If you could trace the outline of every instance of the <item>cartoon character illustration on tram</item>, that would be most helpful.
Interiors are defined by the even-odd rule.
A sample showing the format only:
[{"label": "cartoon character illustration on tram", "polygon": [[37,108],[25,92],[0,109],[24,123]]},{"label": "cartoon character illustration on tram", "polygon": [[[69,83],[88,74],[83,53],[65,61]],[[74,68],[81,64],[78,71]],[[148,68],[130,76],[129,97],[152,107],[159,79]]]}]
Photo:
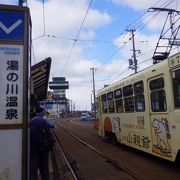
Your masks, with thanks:
[{"label": "cartoon character illustration on tram", "polygon": [[112,123],[114,130],[115,133],[117,138],[119,138],[119,135],[121,131],[120,122],[120,118],[118,117],[113,117],[112,122]]},{"label": "cartoon character illustration on tram", "polygon": [[165,118],[161,118],[161,120],[154,118],[153,123],[152,121],[152,126],[154,129],[155,134],[156,136],[157,144],[153,146],[155,147],[155,148],[160,150],[163,153],[171,153],[171,151],[170,147],[169,142],[168,142],[171,137],[170,133],[169,132],[169,127],[168,120]]}]

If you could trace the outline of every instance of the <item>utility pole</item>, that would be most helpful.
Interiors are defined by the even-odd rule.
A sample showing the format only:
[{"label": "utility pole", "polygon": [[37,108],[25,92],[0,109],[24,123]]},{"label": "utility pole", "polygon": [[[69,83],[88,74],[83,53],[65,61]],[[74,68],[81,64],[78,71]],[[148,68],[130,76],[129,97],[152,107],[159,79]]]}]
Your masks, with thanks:
[{"label": "utility pole", "polygon": [[93,111],[92,100],[92,93],[91,96],[91,111]]},{"label": "utility pole", "polygon": [[94,116],[96,119],[96,102],[95,91],[95,87],[94,74],[94,70],[95,72],[96,68],[90,68],[91,72],[92,70],[93,84],[93,93],[94,105],[93,103]]},{"label": "utility pole", "polygon": [[135,49],[135,44],[134,35],[135,29],[130,29],[132,30],[126,30],[130,32],[131,32],[132,36],[133,50],[133,60],[131,59],[129,59],[129,68],[136,70],[135,71],[136,74],[137,72],[137,62],[136,55],[136,51],[140,51]]},{"label": "utility pole", "polygon": [[70,100],[70,114],[72,115],[73,114],[72,107],[72,100]]}]

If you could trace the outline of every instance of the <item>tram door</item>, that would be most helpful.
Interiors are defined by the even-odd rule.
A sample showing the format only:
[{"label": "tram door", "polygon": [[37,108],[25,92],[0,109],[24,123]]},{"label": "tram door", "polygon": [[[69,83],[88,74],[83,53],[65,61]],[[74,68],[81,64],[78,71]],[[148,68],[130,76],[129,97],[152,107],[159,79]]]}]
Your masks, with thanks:
[{"label": "tram door", "polygon": [[171,136],[169,128],[170,126],[168,114],[167,109],[167,103],[166,99],[167,95],[165,89],[166,89],[165,85],[165,81],[163,76],[159,76],[148,80],[149,91],[150,107],[150,118],[151,126],[150,124],[151,129],[152,141],[152,149],[153,153],[155,153],[161,156],[170,157],[172,156],[171,140]]}]

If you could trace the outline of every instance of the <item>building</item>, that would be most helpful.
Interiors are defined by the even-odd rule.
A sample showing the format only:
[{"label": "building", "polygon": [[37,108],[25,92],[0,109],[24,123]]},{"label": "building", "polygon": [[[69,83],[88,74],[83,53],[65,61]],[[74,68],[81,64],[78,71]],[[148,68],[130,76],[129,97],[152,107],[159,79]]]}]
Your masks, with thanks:
[{"label": "building", "polygon": [[[46,103],[46,109],[54,116],[59,117],[63,117],[68,114],[70,113],[70,100],[66,98],[66,89],[69,89],[69,83],[70,82],[66,81],[65,77],[54,77],[53,76],[52,81],[49,82],[49,89],[53,90],[52,91],[52,92],[49,99],[47,99],[45,105]],[[49,93],[50,95],[50,92]]]}]

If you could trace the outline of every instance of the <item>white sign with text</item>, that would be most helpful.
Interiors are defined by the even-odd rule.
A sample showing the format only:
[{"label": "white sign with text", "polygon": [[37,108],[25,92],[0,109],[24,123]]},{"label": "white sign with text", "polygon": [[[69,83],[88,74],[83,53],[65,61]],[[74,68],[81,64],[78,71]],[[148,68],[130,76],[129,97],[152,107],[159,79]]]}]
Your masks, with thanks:
[{"label": "white sign with text", "polygon": [[0,44],[0,92],[1,96],[0,101],[0,124],[21,124],[22,122],[23,96],[23,45],[10,45]]}]

